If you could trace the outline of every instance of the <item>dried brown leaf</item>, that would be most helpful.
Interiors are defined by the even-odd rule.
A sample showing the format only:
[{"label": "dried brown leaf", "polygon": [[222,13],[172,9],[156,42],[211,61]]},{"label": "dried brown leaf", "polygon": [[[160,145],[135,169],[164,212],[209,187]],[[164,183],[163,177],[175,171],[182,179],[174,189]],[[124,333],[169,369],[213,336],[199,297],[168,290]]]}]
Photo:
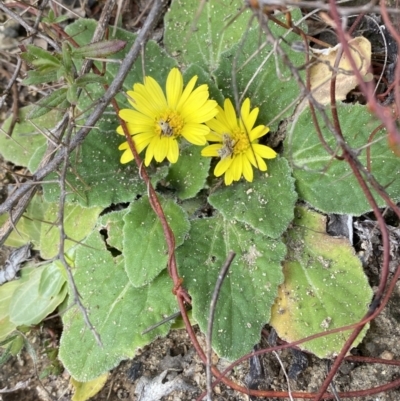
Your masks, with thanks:
[{"label": "dried brown leaf", "polygon": [[[324,105],[330,103],[330,93],[331,77],[336,73],[336,87],[335,96],[337,101],[345,99],[347,94],[358,85],[357,77],[352,69],[350,61],[343,51],[341,57],[337,70],[334,69],[335,62],[339,52],[342,51],[342,45],[339,44],[334,47],[322,50],[312,50],[316,57],[315,62],[310,69],[310,77],[312,94],[316,101]],[[366,77],[369,68],[371,63],[371,43],[365,38],[360,36],[350,40],[348,43],[352,57],[362,77]]]}]

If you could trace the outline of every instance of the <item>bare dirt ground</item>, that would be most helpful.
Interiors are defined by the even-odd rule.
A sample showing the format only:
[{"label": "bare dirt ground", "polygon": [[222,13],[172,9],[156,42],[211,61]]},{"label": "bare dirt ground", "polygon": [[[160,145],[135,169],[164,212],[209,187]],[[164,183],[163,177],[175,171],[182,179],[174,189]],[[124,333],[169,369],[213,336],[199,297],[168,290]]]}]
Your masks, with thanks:
[{"label": "bare dirt ground", "polygon": [[[206,387],[206,378],[204,366],[195,352],[185,331],[177,330],[172,332],[165,338],[161,338],[138,352],[134,359],[121,362],[110,374],[105,385],[92,400],[145,400],[184,401],[195,400]],[[27,348],[17,356],[10,359],[0,367],[0,401],[26,401],[71,400],[72,388],[69,375],[59,364],[56,355],[61,332],[61,321],[57,318],[43,322],[39,327],[32,328],[27,334],[27,339],[32,347],[28,352]],[[306,391],[311,392],[317,391],[329,369],[330,361],[319,359],[311,355],[294,353],[285,350],[276,355],[270,354],[261,358],[254,358],[236,368],[229,377],[236,382],[249,387],[276,390]],[[352,355],[391,360],[400,358],[400,285],[398,282],[387,308],[371,324],[369,331],[360,345],[352,351]],[[346,361],[342,366],[334,381],[334,388],[329,388],[330,392],[353,391],[369,388],[384,384],[400,377],[399,367]],[[380,243],[374,245],[373,252],[364,265],[372,287],[377,285],[379,279]],[[353,401],[400,401],[400,388],[365,397],[352,397]],[[215,387],[214,400],[250,400],[249,396],[236,393],[222,385]],[[14,168],[1,161],[0,168],[0,203],[4,200],[9,182],[13,180],[12,175],[8,170]],[[19,27],[14,27],[12,31],[2,36],[2,50],[16,48]],[[88,2],[89,17],[96,16],[101,8],[101,4]],[[147,398],[138,394],[144,383],[147,383],[147,389],[153,386],[155,393]],[[141,2],[129,2],[130,12],[139,15]],[[399,263],[400,253],[398,245],[394,251],[393,259]],[[9,113],[9,110],[0,110],[0,124]],[[7,256],[7,249],[3,248],[0,253],[1,265]],[[6,85],[7,77],[3,75],[0,84],[1,90]],[[227,365],[227,361],[218,360],[218,364],[221,368]],[[20,99],[21,106],[25,105],[28,100],[27,96]],[[263,339],[260,347],[268,347],[267,339]],[[286,373],[292,371],[292,378],[287,379]],[[390,223],[397,226],[399,222]]]}]

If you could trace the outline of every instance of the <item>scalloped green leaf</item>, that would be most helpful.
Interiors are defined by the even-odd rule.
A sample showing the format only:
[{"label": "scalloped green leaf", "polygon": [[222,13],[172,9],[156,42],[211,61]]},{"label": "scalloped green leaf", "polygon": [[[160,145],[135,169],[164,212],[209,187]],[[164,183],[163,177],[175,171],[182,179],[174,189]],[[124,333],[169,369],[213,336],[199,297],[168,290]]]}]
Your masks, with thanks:
[{"label": "scalloped green leaf", "polygon": [[36,149],[46,143],[46,139],[37,128],[38,126],[44,131],[55,127],[59,120],[60,114],[57,110],[53,110],[44,116],[32,120],[32,122],[27,118],[29,113],[33,110],[32,105],[19,110],[18,118],[19,122],[15,125],[11,138],[6,135],[12,120],[12,115],[4,122],[0,131],[0,152],[4,159],[18,166],[27,167],[29,161]]},{"label": "scalloped green leaf", "polygon": [[[130,281],[134,287],[140,287],[149,283],[163,270],[166,268],[168,260],[168,250],[167,245],[160,220],[155,214],[151,207],[147,195],[137,201],[132,203],[128,212],[124,216],[123,239],[123,243],[125,262],[125,269]],[[176,247],[182,244],[190,228],[190,224],[184,210],[173,201],[169,199],[164,200],[159,196],[161,205],[167,220],[174,234]]]},{"label": "scalloped green leaf", "polygon": [[[33,197],[26,210],[16,225],[16,229],[11,232],[5,243],[8,246],[17,248],[30,242],[32,245],[33,249],[40,249],[40,232],[45,212],[49,204],[43,201],[42,197],[39,194]],[[0,216],[0,227],[7,219],[9,214]]]},{"label": "scalloped green leaf", "polygon": [[[233,100],[235,91],[233,83],[235,78],[238,96],[243,100],[248,97],[252,100],[250,105],[259,107],[260,111],[257,121],[268,126],[273,130],[277,128],[280,121],[292,115],[294,108],[300,99],[301,90],[297,80],[293,75],[290,69],[282,62],[282,57],[278,57],[272,45],[266,41],[265,34],[258,27],[249,30],[243,42],[235,46],[221,55],[221,63],[215,73],[217,84],[225,97]],[[267,27],[277,41],[281,37],[285,37],[285,42],[280,42],[281,47],[292,66],[296,67],[304,82],[304,74],[301,68],[306,61],[303,53],[294,51],[291,47],[291,43],[301,40],[299,36],[279,26],[270,20]],[[300,10],[296,9],[291,12],[293,22],[299,21],[302,17]],[[236,71],[232,70],[236,65]],[[303,26],[303,30],[307,29]]]},{"label": "scalloped green leaf", "polygon": [[164,45],[170,54],[177,58],[181,65],[187,65],[194,63],[211,72],[217,68],[221,59],[221,53],[227,50],[240,41],[241,37],[248,28],[251,12],[247,9],[239,15],[239,11],[243,8],[243,2],[239,0],[220,0],[216,2],[205,2],[201,3],[196,0],[173,0],[165,17]]},{"label": "scalloped green leaf", "polygon": [[[117,366],[121,360],[133,357],[137,349],[146,345],[156,338],[167,334],[171,325],[167,323],[145,335],[141,335],[142,331],[161,320],[163,316],[174,313],[177,309],[175,300],[171,290],[172,285],[165,271],[148,285],[140,288],[135,288],[131,285],[124,268],[124,262],[121,256],[114,257],[106,248],[104,240],[96,229],[85,241],[85,246],[78,248],[76,256],[76,270],[74,278],[83,302],[88,311],[90,320],[101,338],[103,347],[98,346],[93,335],[84,322],[81,312],[74,305],[63,315],[64,330],[61,338],[59,356],[64,365],[76,380],[85,382],[93,379]],[[128,246],[135,248],[135,237]]]},{"label": "scalloped green leaf", "polygon": [[[66,181],[69,192],[66,201],[79,203],[83,207],[92,207],[99,206],[106,207],[113,203],[127,202],[146,191],[146,187],[139,175],[136,164],[120,165],[120,152],[117,147],[121,142],[120,137],[115,133],[116,119],[113,115],[111,119],[105,114],[101,119],[99,125],[100,129],[93,129],[78,150],[71,155],[70,161],[71,167],[67,174]],[[49,202],[58,202],[60,193],[59,184],[50,183],[59,177],[51,173],[48,177],[49,183],[43,184],[44,199]],[[31,160],[30,168],[34,171],[42,158],[44,149],[40,148]]]},{"label": "scalloped green leaf", "polygon": [[209,170],[211,159],[207,159],[201,156],[201,147],[193,145],[189,145],[185,147],[181,147],[181,151],[177,163],[171,165],[166,179],[168,187],[172,187],[176,191],[176,195],[183,200],[193,198],[204,186],[207,178],[209,174]]},{"label": "scalloped green leaf", "polygon": [[17,325],[11,321],[10,322],[9,311],[10,303],[14,292],[28,281],[32,272],[33,272],[34,268],[30,267],[25,267],[20,270],[20,278],[17,280],[10,281],[0,286],[0,342],[2,341],[17,328]]},{"label": "scalloped green leaf", "polygon": [[[10,320],[17,325],[30,325],[39,323],[48,315],[56,309],[58,305],[60,305],[67,295],[67,286],[63,285],[60,291],[56,294],[42,295],[39,290],[41,278],[42,274],[49,268],[49,264],[35,268],[31,274],[29,280],[21,286],[14,292],[10,302],[9,315],[10,313]],[[65,280],[60,271],[58,270],[54,277],[55,281],[63,280],[65,285]]]},{"label": "scalloped green leaf", "polygon": [[294,187],[294,181],[287,160],[283,158],[279,158],[268,161],[268,174],[256,173],[255,178],[253,182],[241,181],[230,186],[221,188],[209,196],[209,203],[215,208],[223,214],[226,219],[236,219],[251,226],[253,228],[272,238],[278,238],[286,229],[294,217],[294,206],[297,199],[297,194]]},{"label": "scalloped green leaf", "polygon": [[[360,215],[372,209],[362,191],[349,166],[345,161],[339,161],[333,158],[324,148],[319,139],[311,118],[310,112],[307,108],[287,131],[292,133],[285,141],[285,155],[294,164],[293,174],[296,179],[296,186],[300,198],[308,202],[315,208],[326,213]],[[387,141],[387,134],[385,130],[380,130],[371,137],[371,133],[381,124],[368,110],[366,106],[337,103],[337,110],[344,137],[348,145],[355,150],[358,158],[363,165],[367,166],[367,151],[369,152],[370,162],[370,172],[385,189],[395,202],[400,200],[400,159],[389,147]],[[336,142],[333,135],[326,126],[319,114],[318,118],[325,141],[333,150],[337,151]],[[372,190],[379,205],[383,207],[386,203]],[[327,109],[327,114],[331,119],[331,113]]]},{"label": "scalloped green leaf", "polygon": [[[332,237],[326,234],[326,217],[299,206],[296,210],[296,217],[292,227],[288,232],[287,238],[288,254],[284,267],[285,282],[280,286],[278,296],[272,310],[272,318],[270,323],[276,330],[280,338],[290,342],[318,333],[359,322],[366,313],[373,294],[362,268],[361,263],[347,239]],[[350,333],[346,331],[313,340],[299,345],[300,348],[307,350],[322,358],[331,358],[339,353]],[[365,333],[365,330],[358,338],[354,346],[360,342]]]},{"label": "scalloped green leaf", "polygon": [[123,222],[124,215],[130,210],[126,207],[125,209],[108,213],[100,217],[98,221],[98,226],[102,229],[106,230],[106,235],[102,233],[105,237],[106,244],[109,248],[113,248],[122,253],[123,247],[123,232],[124,220]]},{"label": "scalloped green leaf", "polygon": [[216,308],[213,336],[213,347],[220,356],[233,360],[252,350],[253,346],[259,341],[261,329],[270,319],[271,307],[277,294],[277,289],[283,278],[281,263],[286,253],[286,247],[282,242],[268,238],[246,226],[232,219],[226,220],[221,216],[192,221],[189,237],[182,246],[177,249],[177,256],[180,275],[184,278],[184,284],[193,300],[193,317],[198,323],[203,332],[207,331],[208,320],[211,297],[221,268],[230,250],[236,252],[236,256],[223,283]]},{"label": "scalloped green leaf", "polygon": [[[64,210],[64,230],[66,237],[64,244],[64,253],[75,246],[87,236],[91,232],[95,225],[98,217],[103,208],[99,207],[89,208],[84,208],[77,204],[66,204]],[[57,256],[59,252],[60,236],[60,232],[57,223],[58,218],[59,204],[51,203],[44,214],[44,220],[47,224],[41,224],[40,243],[40,254],[43,259],[51,259]]]}]

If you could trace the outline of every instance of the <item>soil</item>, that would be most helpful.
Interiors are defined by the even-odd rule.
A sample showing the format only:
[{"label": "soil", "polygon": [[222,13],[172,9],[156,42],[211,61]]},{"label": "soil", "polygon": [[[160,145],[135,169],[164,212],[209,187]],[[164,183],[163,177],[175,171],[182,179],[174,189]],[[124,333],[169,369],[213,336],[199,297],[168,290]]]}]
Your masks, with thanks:
[{"label": "soil", "polygon": [[[204,367],[192,346],[185,330],[173,330],[167,337],[159,339],[138,352],[134,359],[121,362],[119,366],[111,371],[105,385],[91,400],[147,400],[182,401],[195,400],[206,387],[206,376]],[[71,400],[73,392],[69,374],[60,366],[56,355],[61,332],[61,323],[59,318],[44,321],[39,327],[32,328],[25,336],[30,346],[1,366],[0,375],[0,401],[26,401]],[[319,359],[312,355],[285,350],[275,354],[270,354],[245,362],[236,368],[229,377],[239,384],[254,388],[316,392],[329,371],[330,361]],[[400,283],[397,283],[390,301],[384,311],[371,323],[369,331],[360,345],[351,351],[353,355],[391,360],[400,360]],[[399,367],[392,366],[345,361],[334,379],[334,388],[329,388],[331,392],[355,391],[382,385],[400,377]],[[379,278],[379,244],[375,244],[369,259],[363,262],[372,287],[377,285]],[[370,396],[352,397],[353,401],[400,401],[400,388]],[[249,396],[237,393],[221,384],[214,389],[214,400],[250,400]],[[0,159],[0,202],[4,201],[9,183],[13,176],[6,172],[13,168]],[[2,39],[3,48],[15,48],[16,38],[6,34]],[[130,12],[139,15],[143,2],[130,3]],[[7,257],[8,249],[2,248],[0,252],[0,265]],[[393,257],[399,263],[398,237]],[[216,358],[219,367],[223,369],[229,362]],[[96,17],[100,11],[93,6],[89,17]],[[268,347],[268,339],[264,337],[258,347]],[[0,118],[0,124],[7,114],[3,109]],[[204,344],[204,336],[198,332],[199,341]],[[6,85],[7,79],[1,81],[1,89]],[[148,395],[149,388],[153,388],[153,395]],[[22,96],[22,105],[27,98]],[[265,331],[272,332],[268,325]],[[137,394],[142,388],[142,395]]]}]

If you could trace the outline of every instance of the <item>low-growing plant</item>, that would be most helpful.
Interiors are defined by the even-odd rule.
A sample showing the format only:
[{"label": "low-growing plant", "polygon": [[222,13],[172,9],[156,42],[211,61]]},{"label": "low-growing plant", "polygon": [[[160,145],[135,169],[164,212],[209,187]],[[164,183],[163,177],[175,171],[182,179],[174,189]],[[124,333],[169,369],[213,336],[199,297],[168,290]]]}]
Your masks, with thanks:
[{"label": "low-growing plant", "polygon": [[[31,260],[21,271],[21,279],[0,286],[0,341],[5,341],[19,326],[37,324],[64,303],[63,328],[59,352],[60,361],[77,381],[91,381],[115,367],[121,360],[133,357],[137,349],[168,333],[171,321],[143,335],[146,329],[179,309],[185,314],[185,303],[192,306],[192,320],[206,333],[214,288],[229,251],[236,253],[223,282],[215,308],[212,347],[220,355],[232,361],[251,351],[266,323],[272,324],[282,339],[293,342],[315,334],[359,323],[366,314],[373,295],[360,263],[348,240],[327,235],[325,214],[334,213],[357,216],[374,209],[368,190],[379,208],[400,197],[399,160],[387,142],[387,131],[365,105],[334,102],[321,94],[331,82],[335,60],[312,61],[315,75],[328,65],[331,73],[321,82],[309,78],[308,55],[294,50],[297,43],[307,37],[300,9],[284,10],[280,17],[270,16],[268,23],[252,18],[250,8],[221,27],[221,15],[234,15],[242,1],[205,2],[203,11],[195,17],[199,2],[174,0],[165,16],[163,47],[149,40],[124,80],[111,105],[107,105],[95,125],[88,127],[94,108],[103,104],[121,73],[120,68],[142,37],[119,28],[101,43],[91,44],[97,22],[82,18],[65,28],[65,41],[59,52],[50,52],[30,44],[20,56],[32,67],[23,81],[25,85],[51,84],[58,87],[32,107],[22,109],[11,138],[5,134],[12,120],[5,121],[0,138],[0,151],[6,160],[26,168],[41,185],[5,243],[16,248],[29,242],[41,259],[40,266]],[[339,87],[343,79],[348,91],[356,86],[359,75],[366,76],[370,60],[370,49],[364,41],[353,46],[357,67],[343,65],[336,78]],[[299,346],[324,359],[339,354],[350,337],[349,330],[307,341]],[[7,203],[0,207],[2,222],[14,218]],[[84,69],[87,58],[94,59],[91,73]],[[320,103],[304,95],[310,87]],[[355,345],[361,341],[365,330],[350,342]],[[112,54],[114,62],[97,61]],[[283,132],[283,142],[278,145],[278,134]],[[49,14],[49,23],[59,23]],[[385,187],[386,198],[380,196]],[[349,75],[356,79],[349,84]]]}]

